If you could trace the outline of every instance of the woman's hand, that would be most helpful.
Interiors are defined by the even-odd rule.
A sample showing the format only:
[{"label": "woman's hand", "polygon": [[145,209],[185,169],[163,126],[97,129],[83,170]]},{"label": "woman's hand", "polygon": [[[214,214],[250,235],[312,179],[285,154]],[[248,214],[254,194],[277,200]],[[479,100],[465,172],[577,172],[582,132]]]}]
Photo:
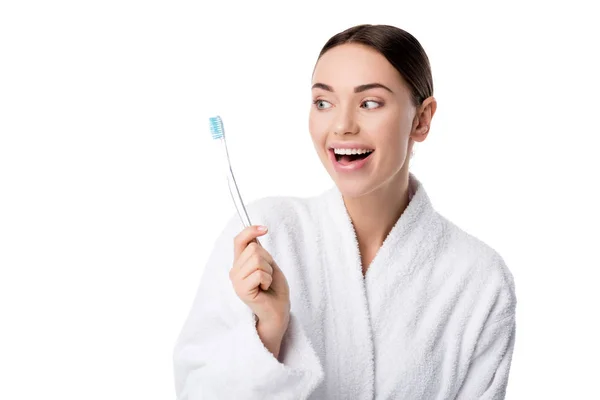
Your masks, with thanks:
[{"label": "woman's hand", "polygon": [[251,226],[241,231],[234,239],[234,264],[230,271],[229,276],[238,297],[251,308],[258,320],[257,329],[258,333],[266,347],[277,357],[282,339],[288,326],[290,315],[290,306],[289,287],[285,277],[271,256],[255,239],[265,234],[267,230],[262,230],[257,226]]}]

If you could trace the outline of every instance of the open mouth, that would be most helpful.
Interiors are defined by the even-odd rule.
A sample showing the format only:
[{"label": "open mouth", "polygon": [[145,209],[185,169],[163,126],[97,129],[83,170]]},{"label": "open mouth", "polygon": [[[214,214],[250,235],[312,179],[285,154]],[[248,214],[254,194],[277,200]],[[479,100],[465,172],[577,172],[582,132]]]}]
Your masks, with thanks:
[{"label": "open mouth", "polygon": [[352,162],[364,159],[370,156],[373,152],[371,151],[372,152],[361,154],[356,154],[348,155],[334,154],[337,162],[344,164],[348,164]]},{"label": "open mouth", "polygon": [[357,153],[355,154],[336,154],[336,152],[334,149],[330,149],[331,156],[334,161],[339,165],[345,167],[355,167],[362,166],[366,161],[374,152],[374,150],[370,150],[366,151],[362,150],[356,151],[338,151],[337,153]]}]

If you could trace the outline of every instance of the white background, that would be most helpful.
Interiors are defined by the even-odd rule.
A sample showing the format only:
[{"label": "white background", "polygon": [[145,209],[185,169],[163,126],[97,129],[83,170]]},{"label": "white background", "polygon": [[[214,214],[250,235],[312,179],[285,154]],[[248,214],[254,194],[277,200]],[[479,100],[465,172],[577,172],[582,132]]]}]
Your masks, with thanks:
[{"label": "white background", "polygon": [[423,181],[437,210],[499,251],[514,275],[517,289],[517,337],[507,399],[600,399],[598,384],[600,285],[598,163],[599,30],[592,2],[443,2],[367,2],[327,1],[298,3],[123,1],[3,1],[0,7],[0,399],[173,399],[172,348],[190,305],[215,238],[234,210],[208,129],[208,116],[222,115],[235,172],[246,202],[270,195],[311,196],[332,185],[313,150],[308,131],[311,73],[319,50],[330,36],[357,23],[395,24],[416,36],[430,57],[438,107],[428,139],[417,147],[411,170]]}]

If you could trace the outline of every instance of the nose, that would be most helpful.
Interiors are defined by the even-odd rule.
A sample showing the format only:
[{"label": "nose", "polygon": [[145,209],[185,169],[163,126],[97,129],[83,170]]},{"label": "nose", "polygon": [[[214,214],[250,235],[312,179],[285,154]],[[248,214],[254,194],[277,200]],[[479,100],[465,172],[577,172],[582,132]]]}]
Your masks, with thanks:
[{"label": "nose", "polygon": [[338,135],[355,134],[359,132],[359,126],[353,113],[349,110],[341,110],[338,114],[334,120],[333,129],[334,134]]}]

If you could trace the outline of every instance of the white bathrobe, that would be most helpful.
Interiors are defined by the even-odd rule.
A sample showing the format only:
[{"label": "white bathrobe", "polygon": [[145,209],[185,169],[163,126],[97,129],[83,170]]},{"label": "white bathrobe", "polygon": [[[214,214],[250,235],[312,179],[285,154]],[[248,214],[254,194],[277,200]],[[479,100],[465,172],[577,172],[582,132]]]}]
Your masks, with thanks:
[{"label": "white bathrobe", "polygon": [[489,246],[465,232],[435,211],[421,182],[410,173],[410,204],[396,223],[363,277],[360,254],[354,229],[339,192],[335,186],[321,195],[310,198],[270,197],[253,202],[247,207],[252,223],[269,226],[269,233],[259,239],[285,274],[290,287],[291,319],[282,344],[279,362],[263,345],[256,331],[254,314],[235,294],[228,274],[233,262],[233,239],[243,228],[236,214],[218,238],[207,264],[191,310],[175,346],[174,355],[175,384],[178,399],[439,399],[504,399],[515,341],[515,320],[516,298],[513,277],[500,255]]}]

